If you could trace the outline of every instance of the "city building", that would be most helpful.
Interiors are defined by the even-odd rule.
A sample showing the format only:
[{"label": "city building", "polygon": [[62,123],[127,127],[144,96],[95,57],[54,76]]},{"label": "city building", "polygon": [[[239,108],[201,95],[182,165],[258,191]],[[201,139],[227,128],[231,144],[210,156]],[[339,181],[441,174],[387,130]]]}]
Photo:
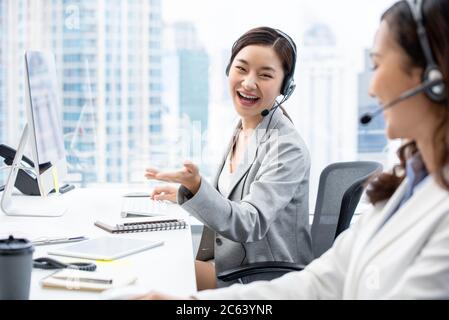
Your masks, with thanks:
[{"label": "city building", "polygon": [[337,45],[337,41],[334,35],[327,25],[316,23],[307,28],[299,44],[298,51],[298,60],[295,75],[297,86],[296,91],[286,105],[286,110],[291,116],[296,127],[305,141],[309,148],[312,160],[311,173],[311,204],[314,203],[320,173],[324,167],[333,162],[354,160],[356,156],[356,134],[357,130],[356,103],[353,99],[354,95],[353,88],[355,72],[351,64]]},{"label": "city building", "polygon": [[164,89],[163,99],[165,112],[163,118],[165,136],[178,147],[168,152],[167,157],[171,166],[179,165],[180,160],[189,159],[197,163],[205,174],[208,170],[208,166],[203,166],[202,157],[207,138],[209,115],[209,56],[199,41],[194,24],[190,22],[179,22],[166,27],[167,43],[165,48],[163,61],[164,77],[163,83]]},{"label": "city building", "polygon": [[0,86],[0,110],[6,106],[16,105],[0,116],[7,125],[2,131],[2,140],[16,145],[24,122],[23,107],[24,84],[23,51],[29,49],[47,49],[55,53],[60,85],[61,112],[70,172],[73,180],[83,185],[93,182],[130,182],[143,180],[143,169],[148,163],[162,161],[158,152],[164,144],[161,119],[162,111],[162,37],[161,0],[128,1],[82,0],[67,1],[61,0],[0,1],[0,31],[3,43],[0,55],[1,66],[0,79],[9,79],[4,86]]}]

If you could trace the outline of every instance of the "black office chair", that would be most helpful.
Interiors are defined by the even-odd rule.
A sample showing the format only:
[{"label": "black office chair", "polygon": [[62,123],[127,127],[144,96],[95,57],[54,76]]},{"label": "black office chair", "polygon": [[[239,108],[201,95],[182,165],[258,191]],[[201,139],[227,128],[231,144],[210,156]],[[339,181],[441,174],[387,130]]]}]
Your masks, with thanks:
[{"label": "black office chair", "polygon": [[[335,163],[328,166],[321,173],[320,177],[314,217],[311,229],[312,243],[312,248],[315,259],[320,256],[331,247],[336,237],[343,231],[348,228],[363,191],[365,182],[372,176],[382,171],[382,166],[380,163],[368,161],[356,161],[354,162],[345,162]],[[306,266],[290,262],[285,262],[270,261],[249,264],[221,272],[216,277],[223,281],[230,281],[247,276],[264,273],[278,273],[280,276],[288,272],[302,270]]]}]

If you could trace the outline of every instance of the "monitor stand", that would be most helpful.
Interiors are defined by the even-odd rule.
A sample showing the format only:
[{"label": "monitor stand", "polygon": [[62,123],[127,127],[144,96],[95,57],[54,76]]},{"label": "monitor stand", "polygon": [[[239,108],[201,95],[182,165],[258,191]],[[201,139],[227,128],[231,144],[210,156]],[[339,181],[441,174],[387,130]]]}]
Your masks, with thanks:
[{"label": "monitor stand", "polygon": [[2,210],[6,215],[13,216],[53,217],[62,216],[67,210],[66,204],[62,196],[56,194],[48,196],[37,196],[13,195],[14,187],[18,171],[21,167],[21,159],[22,159],[25,147],[29,138],[29,127],[27,123],[24,128],[17,152],[16,153],[2,196],[0,205]]}]

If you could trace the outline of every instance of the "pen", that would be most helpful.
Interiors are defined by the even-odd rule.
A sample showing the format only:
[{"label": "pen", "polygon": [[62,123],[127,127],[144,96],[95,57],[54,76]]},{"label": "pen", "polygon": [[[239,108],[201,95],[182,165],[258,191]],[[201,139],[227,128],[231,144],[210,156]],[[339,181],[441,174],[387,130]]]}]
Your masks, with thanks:
[{"label": "pen", "polygon": [[76,236],[78,237],[60,238],[43,238],[32,241],[33,246],[34,245],[39,245],[54,244],[65,243],[81,241],[83,240],[87,240],[88,239],[84,236]]},{"label": "pen", "polygon": [[112,284],[113,280],[111,279],[103,279],[85,278],[67,278],[64,280],[75,281],[73,282],[77,281],[82,282],[93,283],[108,284]]},{"label": "pen", "polygon": [[110,279],[103,279],[95,278],[77,277],[60,277],[56,276],[55,278],[57,278],[63,280],[75,282],[82,282],[93,283],[108,284],[112,284],[114,280]]},{"label": "pen", "polygon": [[124,193],[123,197],[133,198],[150,197],[151,199],[151,194],[148,192],[133,192],[125,194]]}]

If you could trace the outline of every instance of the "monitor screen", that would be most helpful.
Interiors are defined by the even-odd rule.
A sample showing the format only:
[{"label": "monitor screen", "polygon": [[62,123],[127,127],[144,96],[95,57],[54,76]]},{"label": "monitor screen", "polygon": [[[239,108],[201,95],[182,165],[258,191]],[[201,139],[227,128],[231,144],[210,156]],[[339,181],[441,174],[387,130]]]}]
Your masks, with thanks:
[{"label": "monitor screen", "polygon": [[26,65],[27,69],[30,100],[32,137],[34,136],[36,151],[37,161],[41,168],[43,164],[50,164],[54,165],[59,160],[65,157],[65,153],[62,129],[60,123],[60,109],[58,97],[57,77],[54,56],[49,53],[34,51],[26,51]]},{"label": "monitor screen", "polygon": [[[64,142],[60,121],[60,109],[58,103],[57,78],[54,58],[52,54],[40,52],[28,51],[25,54],[25,92],[27,123],[23,129],[21,138],[4,191],[1,197],[0,206],[3,212],[9,215],[22,216],[60,216],[66,212],[67,207],[59,195],[59,187],[67,175],[67,165],[65,157]],[[25,184],[29,187],[37,182],[40,197],[18,197],[12,194],[16,182]],[[28,142],[30,141],[33,161],[33,174],[24,171],[22,176],[18,175],[20,163]],[[31,194],[36,194],[34,186]],[[49,195],[54,191],[54,196]]]}]

